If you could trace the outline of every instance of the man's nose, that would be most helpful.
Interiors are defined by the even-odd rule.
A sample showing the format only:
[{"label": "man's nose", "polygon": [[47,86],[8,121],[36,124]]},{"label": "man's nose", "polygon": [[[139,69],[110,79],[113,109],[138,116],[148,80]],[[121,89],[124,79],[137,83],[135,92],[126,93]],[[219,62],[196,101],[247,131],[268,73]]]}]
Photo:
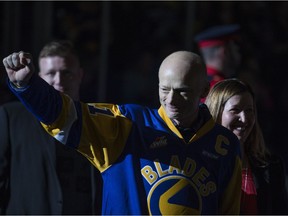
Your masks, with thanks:
[{"label": "man's nose", "polygon": [[54,76],[54,82],[58,84],[61,84],[63,81],[63,77],[61,73],[60,72],[56,72]]},{"label": "man's nose", "polygon": [[171,89],[167,96],[167,97],[166,101],[171,104],[175,103],[177,99],[177,92],[175,90]]}]

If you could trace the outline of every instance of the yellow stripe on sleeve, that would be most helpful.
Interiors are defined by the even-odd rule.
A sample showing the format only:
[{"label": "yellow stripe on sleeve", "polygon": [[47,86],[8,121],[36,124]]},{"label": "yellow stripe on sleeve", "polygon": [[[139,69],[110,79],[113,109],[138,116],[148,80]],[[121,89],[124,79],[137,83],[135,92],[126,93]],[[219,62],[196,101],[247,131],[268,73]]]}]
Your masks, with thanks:
[{"label": "yellow stripe on sleeve", "polygon": [[78,149],[82,154],[102,172],[108,168],[112,164],[117,160],[123,151],[130,132],[132,126],[132,122],[121,114],[120,110],[118,109],[117,105],[109,104],[82,104],[82,109],[83,123],[81,139]]}]

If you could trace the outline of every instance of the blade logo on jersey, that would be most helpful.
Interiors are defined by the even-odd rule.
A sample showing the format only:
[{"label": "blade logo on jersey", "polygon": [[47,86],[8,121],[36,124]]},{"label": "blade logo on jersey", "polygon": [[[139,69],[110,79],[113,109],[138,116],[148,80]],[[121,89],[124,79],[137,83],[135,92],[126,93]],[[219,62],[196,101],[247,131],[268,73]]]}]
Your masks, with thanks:
[{"label": "blade logo on jersey", "polygon": [[197,168],[196,162],[192,158],[187,157],[184,163],[181,165],[178,155],[173,155],[170,161],[170,165],[159,162],[159,160],[155,160],[152,165],[147,165],[142,168],[141,172],[146,181],[149,185],[147,200],[149,210],[151,215],[163,215],[168,214],[172,215],[195,214],[201,214],[202,210],[202,199],[212,194],[216,191],[216,185],[207,169],[201,166]]},{"label": "blade logo on jersey", "polygon": [[[192,215],[196,214],[197,215],[201,214],[202,206],[201,197],[195,185],[190,181],[184,177],[174,176],[171,176],[164,178],[157,182],[151,189],[147,199],[148,203],[149,213],[152,215]],[[179,200],[185,201],[185,203],[179,203]]]}]

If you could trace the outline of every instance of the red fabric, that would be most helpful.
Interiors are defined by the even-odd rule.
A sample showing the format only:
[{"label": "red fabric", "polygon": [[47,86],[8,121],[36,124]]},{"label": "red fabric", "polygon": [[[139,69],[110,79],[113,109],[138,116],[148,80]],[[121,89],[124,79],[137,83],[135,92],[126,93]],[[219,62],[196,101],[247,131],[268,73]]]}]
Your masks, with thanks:
[{"label": "red fabric", "polygon": [[221,72],[211,67],[207,66],[207,74],[209,78],[210,84],[210,88],[211,88],[218,82],[226,78],[221,74]]},{"label": "red fabric", "polygon": [[[207,66],[207,73],[210,85],[210,89],[218,82],[224,79],[225,79],[221,73],[217,70],[211,67]],[[200,102],[203,103],[205,102],[206,98],[201,98]]]},{"label": "red fabric", "polygon": [[198,44],[198,45],[200,48],[213,46],[222,45],[226,42],[223,40],[218,40],[214,39],[216,40],[210,40],[200,41]]},{"label": "red fabric", "polygon": [[207,75],[210,76],[217,75],[221,74],[220,71],[209,66],[207,66]]},{"label": "red fabric", "polygon": [[240,209],[241,214],[257,215],[258,214],[257,201],[257,193],[256,188],[254,183],[252,174],[251,169],[243,170],[242,171],[242,186],[241,205],[241,211]]},{"label": "red fabric", "polygon": [[206,40],[202,40],[198,42],[198,46],[201,48],[205,47],[209,47],[218,45],[222,45],[226,43],[227,41],[231,40],[238,41],[240,40],[240,36],[237,34],[233,34],[235,35],[226,35],[221,37],[208,39]]}]

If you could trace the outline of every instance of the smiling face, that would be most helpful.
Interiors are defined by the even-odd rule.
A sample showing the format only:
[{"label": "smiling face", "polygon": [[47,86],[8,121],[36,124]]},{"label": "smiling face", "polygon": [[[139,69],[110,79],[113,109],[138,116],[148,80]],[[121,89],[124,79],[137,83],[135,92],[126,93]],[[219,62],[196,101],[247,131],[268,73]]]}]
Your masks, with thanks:
[{"label": "smiling face", "polygon": [[206,73],[205,68],[202,64],[199,57],[188,52],[178,52],[173,54],[165,59],[162,64],[159,71],[159,96],[160,102],[165,111],[167,115],[176,125],[184,127],[189,127],[193,122],[197,116],[199,103],[201,97],[205,97],[205,88],[207,84],[208,87],[208,82],[206,83]]},{"label": "smiling face", "polygon": [[237,136],[241,143],[244,143],[252,130],[253,127],[255,123],[255,112],[254,107],[253,98],[251,94],[247,92],[243,92],[245,93],[237,94],[228,99],[224,106],[224,108],[222,114],[221,123],[222,125],[230,130]]}]

